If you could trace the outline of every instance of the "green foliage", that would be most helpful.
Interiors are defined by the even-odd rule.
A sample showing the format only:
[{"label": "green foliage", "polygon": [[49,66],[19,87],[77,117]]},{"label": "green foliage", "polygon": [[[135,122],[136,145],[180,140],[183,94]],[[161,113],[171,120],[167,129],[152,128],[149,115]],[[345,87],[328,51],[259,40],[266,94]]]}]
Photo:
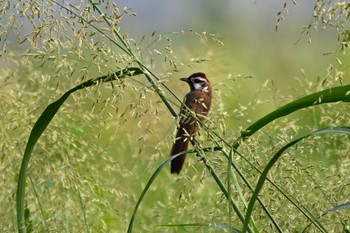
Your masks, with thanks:
[{"label": "green foliage", "polygon": [[132,76],[142,74],[141,70],[137,68],[128,68],[110,75],[104,76],[97,78],[89,80],[73,88],[67,92],[59,99],[53,103],[48,106],[41,115],[34,125],[29,137],[25,150],[22,162],[21,169],[19,173],[19,178],[17,190],[17,219],[20,231],[26,231],[25,221],[26,223],[25,212],[25,191],[26,175],[30,158],[35,145],[45,129],[46,129],[48,125],[59,109],[71,94],[81,89],[100,83],[111,82],[117,79],[121,79],[127,76]]},{"label": "green foliage", "polygon": [[[194,67],[210,73],[209,78],[220,72],[224,60],[209,59],[190,52],[181,52],[174,38],[178,36],[196,42],[196,46],[188,46],[201,52],[209,44],[208,54],[212,53],[217,59],[219,49],[223,44],[214,34],[189,30],[178,33],[160,34],[153,32],[137,41],[124,33],[120,22],[136,15],[131,8],[126,8],[122,11],[119,5],[108,1],[71,3],[55,1],[4,1],[0,13],[2,17],[0,34],[2,51],[0,57],[4,68],[0,74],[1,120],[1,147],[0,166],[3,183],[0,193],[0,213],[3,217],[0,228],[9,232],[82,232],[126,231],[131,232],[242,232],[300,231],[321,232],[346,231],[349,227],[349,205],[348,201],[350,160],[349,153],[349,115],[350,87],[346,80],[346,69],[340,69],[333,64],[323,68],[325,75],[311,82],[305,73],[296,88],[287,93],[281,93],[270,80],[259,86],[256,77],[240,75],[217,75],[216,79],[211,79],[215,89],[214,106],[209,122],[201,125],[201,135],[191,142],[194,148],[189,150],[190,157],[186,162],[186,170],[178,177],[170,176],[167,165],[176,155],[168,159],[176,113],[174,106],[181,105],[180,91],[171,85],[171,77],[181,76],[175,72],[189,73]],[[324,27],[347,23],[349,4],[327,1],[316,1],[314,23],[321,22]],[[345,53],[348,46],[348,31],[339,31],[340,52]],[[10,48],[12,43],[25,50],[20,52]],[[279,16],[287,12],[287,3]],[[263,107],[272,102],[267,109]]]}]

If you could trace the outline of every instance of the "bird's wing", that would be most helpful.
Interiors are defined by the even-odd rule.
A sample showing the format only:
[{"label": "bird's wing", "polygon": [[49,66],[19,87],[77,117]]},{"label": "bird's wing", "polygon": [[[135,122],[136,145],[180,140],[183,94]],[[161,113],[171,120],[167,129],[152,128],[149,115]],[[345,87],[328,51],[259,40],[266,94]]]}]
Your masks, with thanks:
[{"label": "bird's wing", "polygon": [[210,106],[206,106],[204,103],[206,102],[206,96],[205,94],[204,96],[202,91],[191,91],[185,96],[182,107],[181,106],[179,117],[180,115],[180,126],[185,129],[191,128],[195,125],[195,130],[197,129],[197,125],[196,120],[193,116],[193,114],[196,114],[198,118],[202,121],[203,121],[207,114],[209,110]]}]

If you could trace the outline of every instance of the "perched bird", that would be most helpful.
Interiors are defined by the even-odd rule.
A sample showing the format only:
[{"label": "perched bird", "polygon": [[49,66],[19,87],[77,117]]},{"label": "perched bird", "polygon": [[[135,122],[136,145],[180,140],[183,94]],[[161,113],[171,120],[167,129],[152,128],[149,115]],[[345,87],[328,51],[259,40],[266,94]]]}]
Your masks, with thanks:
[{"label": "perched bird", "polygon": [[[183,102],[184,104],[180,110],[179,116],[180,118],[175,140],[171,150],[170,156],[174,155],[183,151],[187,150],[190,138],[194,136],[198,130],[199,126],[197,120],[192,116],[195,115],[201,122],[205,121],[210,109],[211,105],[212,95],[212,91],[210,83],[205,74],[201,72],[193,74],[187,78],[182,78],[179,80],[187,82],[190,88],[190,92],[186,94]],[[171,173],[179,174],[183,166],[185,160],[186,154],[182,154],[171,161]]]}]

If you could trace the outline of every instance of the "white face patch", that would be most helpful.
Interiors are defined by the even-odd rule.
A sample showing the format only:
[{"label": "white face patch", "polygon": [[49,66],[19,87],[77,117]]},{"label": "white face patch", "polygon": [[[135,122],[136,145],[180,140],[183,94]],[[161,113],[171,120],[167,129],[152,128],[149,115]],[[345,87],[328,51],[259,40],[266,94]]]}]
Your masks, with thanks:
[{"label": "white face patch", "polygon": [[195,90],[199,90],[203,89],[202,84],[200,83],[194,83],[193,86]]}]

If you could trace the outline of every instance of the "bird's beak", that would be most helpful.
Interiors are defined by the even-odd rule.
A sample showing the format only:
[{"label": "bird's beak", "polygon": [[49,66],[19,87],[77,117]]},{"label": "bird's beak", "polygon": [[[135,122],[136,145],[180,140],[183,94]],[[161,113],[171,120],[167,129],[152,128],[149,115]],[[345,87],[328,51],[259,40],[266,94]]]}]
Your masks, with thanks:
[{"label": "bird's beak", "polygon": [[181,82],[182,81],[188,82],[189,81],[188,78],[180,78]]}]

